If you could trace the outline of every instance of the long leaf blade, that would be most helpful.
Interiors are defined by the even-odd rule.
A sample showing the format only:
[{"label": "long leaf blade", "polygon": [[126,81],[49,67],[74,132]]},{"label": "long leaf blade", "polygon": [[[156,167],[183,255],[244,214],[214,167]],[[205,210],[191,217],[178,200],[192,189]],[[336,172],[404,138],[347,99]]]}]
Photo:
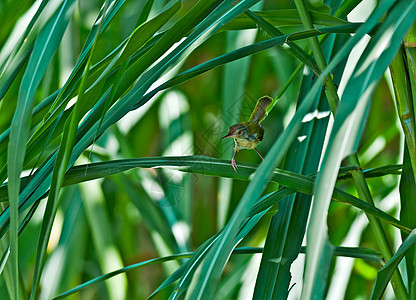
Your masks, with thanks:
[{"label": "long leaf blade", "polygon": [[409,250],[416,242],[416,230],[413,230],[411,234],[409,234],[405,241],[401,244],[395,255],[387,262],[383,268],[379,270],[376,280],[374,284],[370,299],[381,299],[382,296],[392,275],[397,269],[399,264],[405,255]]},{"label": "long leaf blade", "polygon": [[20,189],[20,174],[23,168],[23,163],[25,155],[25,146],[28,139],[31,119],[31,114],[35,93],[50,61],[55,53],[74,10],[74,1],[66,1],[52,19],[48,23],[42,31],[37,39],[24,76],[19,92],[18,105],[11,126],[10,140],[8,150],[8,163],[9,193],[11,217],[10,231],[11,233],[11,253],[12,269],[14,285],[14,298],[18,300],[18,246],[17,242],[18,230],[18,204]]},{"label": "long leaf blade", "polygon": [[[416,12],[414,3],[410,3],[401,0],[396,6],[394,11],[380,28],[375,38],[368,46],[356,68],[355,72],[346,88],[354,93],[344,93],[339,112],[336,117],[334,126],[326,153],[323,162],[322,170],[318,176],[315,201],[312,208],[310,227],[308,231],[308,254],[306,269],[306,275],[302,292],[302,299],[311,299],[314,293],[314,289],[317,285],[318,274],[324,267],[322,259],[325,255],[323,250],[328,241],[326,223],[328,209],[333,187],[337,176],[334,170],[334,166],[339,166],[342,158],[356,147],[359,135],[359,131],[367,102],[376,82],[380,79],[396,51],[402,38],[413,20]],[[383,1],[374,11],[362,29],[363,31],[371,29],[388,9],[393,5],[395,1]],[[380,40],[386,40],[391,42],[380,49]],[[358,33],[346,44],[363,35]],[[376,48],[381,54],[382,60],[379,55],[375,55]],[[361,97],[362,101],[358,102]]]}]

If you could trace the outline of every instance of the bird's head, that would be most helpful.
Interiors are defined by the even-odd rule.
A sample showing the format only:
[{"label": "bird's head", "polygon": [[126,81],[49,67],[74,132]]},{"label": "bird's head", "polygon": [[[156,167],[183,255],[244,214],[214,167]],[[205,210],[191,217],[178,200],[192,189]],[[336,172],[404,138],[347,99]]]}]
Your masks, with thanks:
[{"label": "bird's head", "polygon": [[228,133],[221,139],[224,139],[228,137],[237,138],[247,138],[248,136],[248,132],[247,127],[243,124],[235,124],[228,129]]}]

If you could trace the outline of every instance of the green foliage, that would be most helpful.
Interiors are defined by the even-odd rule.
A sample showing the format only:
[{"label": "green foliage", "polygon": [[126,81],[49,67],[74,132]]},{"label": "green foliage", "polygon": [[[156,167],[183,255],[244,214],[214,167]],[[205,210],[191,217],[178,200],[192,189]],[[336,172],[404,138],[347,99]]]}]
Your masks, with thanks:
[{"label": "green foliage", "polygon": [[[416,2],[405,0],[382,0],[375,8],[366,3],[358,8],[369,17],[354,22],[351,13],[361,0],[305,1],[215,0],[79,1],[43,1],[31,7],[24,1],[7,1],[0,5],[0,15],[5,25],[0,30],[0,299],[143,299],[236,299],[251,296],[256,299],[295,299],[416,298],[414,231],[416,178],[415,95]],[[275,98],[262,125],[266,133],[258,149],[264,157],[264,162],[252,151],[238,151],[238,171],[231,168],[232,140],[220,141],[229,126],[248,119],[258,98],[268,94]]]}]

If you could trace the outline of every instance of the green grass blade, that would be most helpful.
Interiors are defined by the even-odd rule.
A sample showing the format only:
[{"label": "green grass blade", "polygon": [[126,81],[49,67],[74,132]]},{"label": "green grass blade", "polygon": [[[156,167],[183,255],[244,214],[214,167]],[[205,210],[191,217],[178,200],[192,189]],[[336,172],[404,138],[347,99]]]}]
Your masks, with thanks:
[{"label": "green grass blade", "polygon": [[406,55],[403,47],[401,47],[391,64],[390,69],[394,91],[396,105],[399,118],[405,137],[407,147],[410,152],[411,163],[414,169],[416,169],[416,152],[415,147],[416,143],[415,130],[415,119],[410,80],[408,71],[409,67],[406,63]]},{"label": "green grass blade", "polygon": [[[153,240],[160,255],[164,255],[167,253],[171,254],[177,252],[178,247],[170,225],[163,214],[159,206],[146,194],[138,199],[136,190],[136,186],[141,184],[141,178],[135,178],[132,180],[126,176],[122,176],[117,182],[121,188],[123,188],[133,203],[139,210],[145,223],[149,228],[150,232],[156,236],[160,235],[161,238]],[[163,243],[159,240],[163,238]]]},{"label": "green grass blade", "polygon": [[68,79],[57,95],[54,99],[54,103],[50,107],[48,113],[43,116],[43,121],[31,138],[29,142],[29,146],[39,143],[38,137],[49,129],[50,131],[50,126],[57,120],[65,108],[69,101],[75,95],[71,93],[77,86],[77,83],[81,82],[82,71],[85,66],[85,64],[92,47],[94,38],[100,28],[99,34],[101,35],[111,21],[115,14],[117,13],[124,1],[118,1],[115,5],[114,4],[104,16],[103,8],[97,18],[97,20],[104,17],[104,21],[99,23],[104,25],[101,28],[96,22],[89,34],[74,68],[71,73]]},{"label": "green grass blade", "polygon": [[148,297],[147,299],[151,299],[158,293],[162,290],[169,286],[178,280],[184,273],[189,264],[190,263],[186,262],[172,274],[161,284],[159,285],[157,289],[152,292]]},{"label": "green grass blade", "polygon": [[[318,272],[312,283],[314,297],[368,298],[379,268],[387,261],[376,250],[353,248],[362,244],[377,249],[376,237],[368,227],[366,213],[381,221],[389,240],[404,239],[413,230],[410,202],[400,207],[397,184],[402,180],[401,199],[412,197],[411,190],[404,191],[408,164],[404,158],[404,166],[394,164],[401,161],[402,134],[387,88],[393,91],[389,75],[382,68],[399,42],[409,53],[415,42],[401,36],[411,18],[407,8],[413,0],[379,0],[376,5],[358,5],[362,0],[317,0],[309,30],[302,30],[302,17],[280,9],[291,1],[285,0],[277,6],[272,0],[208,0],[204,1],[152,0],[140,1],[106,0],[107,4],[90,2],[78,6],[58,49],[36,89],[22,167],[17,207],[19,258],[19,298],[28,298],[32,287],[32,299],[77,298],[177,299],[241,298],[272,299],[301,298],[303,284],[311,272],[303,267],[314,261],[310,246],[327,231],[327,237],[316,260]],[[64,0],[48,1],[36,21],[32,18],[40,1],[33,6],[23,0],[16,0],[15,6],[0,0],[0,18],[6,22],[0,29],[0,70],[6,70],[0,79],[0,96],[2,83],[11,83],[0,104],[0,267],[5,264],[0,281],[0,299],[9,299],[13,294],[9,246],[10,212],[8,192],[7,162],[10,128],[19,90],[36,38]],[[263,123],[266,134],[258,149],[261,154],[269,153],[263,166],[244,162],[262,162],[254,151],[238,152],[238,173],[231,168],[229,157],[233,140],[220,141],[228,124],[244,120],[255,100],[262,95],[276,96]],[[317,164],[332,172],[335,185],[326,189],[330,204],[316,218],[328,227],[307,240],[308,253],[302,245],[309,224],[310,203],[323,201],[316,191],[323,188]],[[320,160],[334,147],[329,135],[341,128],[340,123],[351,125],[344,136],[351,144],[336,150],[355,150],[365,171],[357,164],[346,167]],[[344,96],[343,112],[327,124],[330,115],[325,96],[325,79],[328,75],[340,87],[339,96]],[[328,68],[314,72],[303,64],[317,59],[308,48],[308,38],[318,37]],[[411,294],[414,247],[410,247],[399,266]],[[357,197],[352,175],[360,172],[368,184],[375,206],[365,202],[363,192]],[[196,253],[160,264],[146,265],[147,261],[191,250]],[[264,249],[244,249],[247,254],[262,251],[256,255],[234,255],[236,247],[264,245]],[[229,183],[227,204],[222,207],[221,181]],[[402,74],[415,73],[404,51]],[[182,107],[179,98],[190,104],[185,123],[181,117]],[[117,257],[117,265],[109,265],[107,248]],[[283,53],[290,43],[299,59]],[[22,36],[28,39],[14,50],[9,42],[18,43]],[[133,272],[122,267],[142,261]],[[370,14],[375,6],[380,13],[377,20]],[[183,138],[188,142],[183,148],[177,142]],[[112,284],[122,277],[120,288]],[[298,105],[305,111],[295,114]],[[362,92],[372,100],[360,98]],[[401,209],[402,220],[395,219]],[[386,80],[375,78],[384,73]],[[414,95],[411,83],[408,95]],[[305,100],[309,109],[299,104]]]},{"label": "green grass blade", "polygon": [[[39,154],[39,147],[46,146],[49,139],[42,140],[42,136],[49,131],[52,132],[51,126],[59,119],[60,124],[64,124],[65,120],[60,120],[60,115],[70,99],[75,95],[72,91],[80,81],[81,68],[85,62],[86,56],[89,52],[91,48],[91,35],[98,30],[94,27],[84,47],[79,59],[70,77],[67,81],[64,86],[55,97],[55,108],[51,108],[53,112],[50,112],[46,115],[45,120],[30,139],[28,152],[30,155],[27,160]],[[180,2],[174,2],[173,5],[169,5],[159,14],[151,20],[145,23],[139,30],[135,30],[127,41],[125,47],[120,49],[115,58],[109,56],[106,60],[99,63],[103,66],[110,63],[110,65],[101,73],[99,78],[92,84],[93,88],[89,90],[88,95],[95,95],[100,92],[100,88],[105,84],[106,75],[114,65],[118,66],[122,62],[138,48],[142,47],[145,42],[162,26],[175,14],[180,7]],[[120,8],[120,4],[112,7],[109,12],[105,17],[105,25],[110,17],[114,16],[114,12]],[[95,72],[97,68],[92,67],[91,72]],[[62,101],[58,100],[62,97]],[[61,128],[58,132],[62,132]],[[109,59],[112,59],[111,64]],[[57,101],[60,102],[58,106]]]},{"label": "green grass blade", "polygon": [[[256,285],[254,290],[253,299],[283,299],[287,297],[287,292],[290,281],[290,277],[287,273],[282,276],[282,269],[285,268],[286,263],[281,262],[286,258],[283,254],[286,237],[288,238],[286,234],[290,225],[289,219],[291,215],[296,195],[292,197],[287,197],[282,201],[279,202],[279,208],[277,214],[274,215],[270,223],[259,270],[256,280]],[[290,233],[295,239],[298,235],[296,231]],[[273,296],[275,289],[279,291],[277,295]],[[291,262],[289,257],[287,265],[290,266]],[[297,242],[292,245],[296,247]]]},{"label": "green grass blade", "polygon": [[[192,30],[196,26],[193,32],[173,51],[163,60],[163,64],[170,60],[175,59],[191,44],[204,32],[208,29],[207,24],[213,21],[217,14],[206,16],[222,1],[214,0],[208,0],[210,1],[199,2],[184,16],[170,28],[152,48],[152,51],[146,52],[135,62],[131,65],[125,74],[122,81],[121,91],[125,91],[147,68],[174,45],[181,38]],[[166,64],[161,70],[166,70],[167,66]],[[154,72],[147,72],[148,76]],[[146,76],[142,80],[147,81]],[[160,61],[158,68],[162,63]],[[153,75],[161,75],[157,73]]]},{"label": "green grass blade", "polygon": [[[74,87],[74,81],[82,76],[81,70],[85,65],[86,59],[92,47],[92,42],[98,28],[98,24],[95,24],[86,41],[76,64],[63,88],[60,89],[56,96],[49,97],[44,100],[46,108],[42,102],[35,110],[35,114],[47,108],[55,111],[54,117],[50,117],[50,111],[41,117],[37,116],[37,118],[44,118],[49,121],[48,126],[39,126],[29,140],[29,147],[38,142],[37,137],[48,129],[65,108],[67,103],[73,97],[68,97]],[[111,7],[108,13],[105,17],[102,30],[106,28],[116,13],[124,2],[124,0],[118,2]],[[0,171],[0,181],[5,181],[7,170],[7,166],[4,166]],[[7,143],[7,133],[1,136],[3,139],[1,143],[2,145]],[[28,152],[27,155],[35,158],[38,153],[32,152]],[[61,110],[57,111],[53,109],[58,105],[61,104]],[[64,104],[61,103],[61,98],[66,99]],[[102,9],[98,18],[98,20],[103,13]],[[36,111],[38,107],[40,109]]]},{"label": "green grass blade", "polygon": [[[370,299],[381,299],[384,292],[391,277],[398,267],[398,265],[405,255],[410,248],[413,247],[416,242],[416,232],[414,229],[412,232],[401,245],[393,257],[387,262],[383,268],[379,270],[376,280],[374,284]],[[404,299],[408,298],[406,294],[406,298],[402,298]]]},{"label": "green grass blade", "polygon": [[[85,212],[91,233],[94,247],[101,270],[105,273],[111,270],[121,268],[123,265],[119,252],[110,234],[112,225],[106,212],[104,197],[104,195],[99,182],[95,181],[83,183],[80,188],[84,199],[88,197],[89,201],[85,202],[84,205]],[[123,275],[106,282],[106,285],[110,299],[126,299],[126,286],[127,280],[124,274]]]},{"label": "green grass blade", "polygon": [[73,186],[69,188],[62,190],[60,197],[60,210],[63,214],[63,221],[61,233],[58,244],[50,253],[46,261],[41,281],[42,288],[39,297],[41,299],[52,299],[58,292],[68,290],[74,283],[74,278],[76,283],[79,269],[83,268],[85,262],[85,258],[84,254],[89,244],[90,240],[88,234],[88,227],[85,218],[85,214],[81,197],[78,187]]},{"label": "green grass blade", "polygon": [[[415,199],[416,195],[416,187],[409,155],[407,148],[408,147],[404,147],[403,169],[400,181],[400,219],[402,220],[412,228],[416,228],[416,220],[415,216],[412,212],[416,210],[416,203],[410,199]],[[416,293],[416,282],[415,278],[416,264],[416,253],[415,248],[410,248],[407,253],[405,258],[408,280],[409,293],[412,298]],[[402,232],[402,240],[404,240],[409,236]]]},{"label": "green grass blade", "polygon": [[[113,175],[139,167],[143,168],[170,167],[186,172],[246,180],[250,179],[257,169],[257,165],[238,162],[240,172],[236,174],[230,165],[229,160],[222,160],[200,156],[183,156],[181,157],[163,157],[116,160],[108,162],[94,163],[86,165],[75,166],[67,173],[63,186],[65,186]],[[354,206],[364,211],[376,216],[382,220],[395,226],[409,233],[411,230],[404,224],[380,210],[360,200],[349,194],[336,188],[332,197],[336,201]],[[296,191],[312,195],[315,182],[312,178],[286,171],[276,169],[271,180],[291,189],[288,196]],[[251,216],[267,209],[275,204],[273,198],[266,197],[263,201],[255,204],[249,214]],[[3,224],[2,231],[5,231]]]},{"label": "green grass blade", "polygon": [[[257,174],[263,174],[260,180],[257,175],[253,179],[247,190],[226,227],[224,233],[216,243],[217,245],[211,249],[211,253],[207,257],[199,272],[199,277],[195,278],[195,284],[190,292],[188,296],[197,299],[204,297],[210,298],[214,296],[216,286],[217,286],[221,273],[229,256],[223,253],[229,254],[232,248],[232,237],[236,232],[246,214],[246,210],[250,208],[250,199],[256,198],[261,191],[272,169],[268,170],[270,166],[275,166],[272,161],[267,159],[272,154],[275,158],[275,163],[279,162],[279,155],[286,151],[288,142],[284,145],[279,144],[279,141],[283,136],[287,142],[292,140],[284,134],[290,132],[295,123],[297,125],[297,116],[300,120],[299,114],[305,114],[309,109],[312,98],[317,91],[318,86],[317,82],[308,97],[300,108],[306,108],[305,111],[299,110],[295,115],[287,130],[281,136],[269,152],[272,153],[267,156],[265,161],[269,166],[262,168],[263,164],[260,167]],[[334,60],[333,65],[336,65],[343,56],[345,57],[347,53],[345,50],[352,47],[352,43],[350,43],[341,54],[338,55],[336,60]],[[375,24],[361,30],[361,37],[367,28],[369,31]],[[329,67],[326,71],[327,73],[330,69]],[[327,76],[324,72],[322,76]],[[256,191],[253,190],[256,186]],[[295,131],[297,132],[298,126]]]},{"label": "green grass blade", "polygon": [[[289,286],[292,279],[291,270],[292,263],[298,255],[304,238],[311,200],[311,196],[304,194],[296,194],[284,200],[279,206],[280,209],[272,219],[266,240],[265,249],[256,282],[254,297],[258,299],[274,298],[275,299],[286,299],[288,295]],[[329,108],[327,103],[323,97],[321,92],[317,97],[314,104],[315,110],[324,114],[326,112],[327,116],[319,119],[317,118],[304,123],[299,136],[306,136],[305,140],[301,141],[298,140],[294,142],[286,157],[284,169],[290,170],[298,173],[307,174],[316,173],[325,137],[325,133],[329,118]],[[303,78],[299,95],[298,100],[299,105],[308,92],[312,84],[314,75],[310,73]],[[331,53],[333,41],[330,41],[325,48],[327,57]],[[343,68],[341,64],[336,70],[335,76],[342,74]]]},{"label": "green grass blade", "polygon": [[271,178],[273,170],[282,160],[290,144],[295,138],[300,128],[302,118],[310,109],[315,95],[319,87],[319,82],[317,82],[311,92],[299,108],[295,115],[286,129],[274,144],[265,158],[264,162],[260,165],[233,214],[224,229],[224,231],[210,252],[200,268],[198,275],[194,280],[194,285],[187,296],[196,299],[203,297],[210,300],[214,295],[223,269],[228,259],[233,247],[233,240],[252,206],[254,201],[260,197],[264,189]]},{"label": "green grass blade", "polygon": [[[389,241],[380,221],[380,220],[370,215],[367,215],[371,228],[373,232],[378,245],[382,253],[386,260],[390,259],[392,256],[392,252]],[[362,199],[371,205],[375,205],[373,199],[367,183],[363,175],[362,171],[358,170],[356,171],[351,171],[358,193],[361,199]],[[397,272],[393,275],[392,284],[393,288],[396,292],[396,294],[406,295],[406,289],[403,281],[399,272]],[[359,166],[360,164],[358,158],[356,154],[352,154],[348,156],[348,161],[351,163]]]},{"label": "green grass blade", "polygon": [[[363,170],[363,173],[366,178],[379,177],[384,176],[390,174],[398,175],[401,174],[402,166],[401,164],[396,164],[392,165],[388,165],[374,168],[365,170]],[[358,166],[351,166],[349,167],[341,167],[340,170],[338,177],[338,180],[344,180],[349,178],[353,178],[350,172],[351,170],[358,169]]]},{"label": "green grass blade", "polygon": [[19,93],[18,105],[12,122],[10,134],[10,140],[8,150],[8,163],[9,193],[11,218],[10,227],[12,274],[12,279],[14,283],[14,294],[11,298],[18,299],[18,246],[17,242],[18,230],[18,204],[20,189],[20,174],[23,168],[23,163],[25,155],[25,147],[29,134],[31,114],[35,92],[43,76],[50,61],[55,53],[74,10],[73,1],[67,1],[59,10],[44,28],[37,39],[24,76]]},{"label": "green grass blade", "polygon": [[16,77],[19,71],[23,65],[29,57],[33,49],[33,44],[36,38],[39,33],[40,28],[42,28],[51,16],[47,16],[47,12],[45,14],[46,16],[41,16],[44,9],[48,2],[47,0],[43,0],[40,4],[35,14],[29,23],[24,32],[16,43],[13,50],[4,62],[0,62],[0,100],[2,99],[12,83]]},{"label": "green grass blade", "polygon": [[[185,258],[191,258],[196,252],[188,252],[186,253],[182,253],[151,259],[121,268],[97,277],[67,291],[53,298],[54,300],[61,299],[78,292],[92,285],[129,271],[154,264],[161,263],[173,260],[179,260]],[[381,264],[383,263],[381,254],[375,250],[364,248],[340,247],[336,247],[334,253],[337,256],[342,256],[346,257],[359,258]],[[264,251],[262,247],[240,247],[233,250],[233,255],[252,254],[260,254]],[[300,252],[305,254],[305,247],[302,247]]]},{"label": "green grass blade", "polygon": [[285,43],[288,41],[294,41],[320,35],[326,33],[347,33],[356,32],[354,31],[362,25],[360,24],[351,24],[347,25],[343,25],[323,28],[319,30],[308,30],[277,37],[248,46],[239,49],[206,62],[184,72],[161,85],[145,95],[134,107],[136,109],[146,102],[158,92],[167,88],[186,81],[205,72],[223,64],[240,59],[247,56]]},{"label": "green grass blade", "polygon": [[[333,82],[332,75],[330,74],[325,77],[325,89],[324,89],[326,96],[328,102],[332,112],[334,116],[335,115],[339,102],[336,88]],[[314,27],[311,14],[307,8],[305,0],[294,0],[295,4],[299,12],[299,15],[302,21],[303,25],[305,29],[314,30]],[[318,39],[317,37],[313,37],[309,39],[309,40],[313,54],[314,54],[316,62],[320,71],[324,70],[326,68],[327,64]]]},{"label": "green grass blade", "polygon": [[[239,49],[228,54],[200,65],[184,73],[178,77],[176,77],[171,81],[169,81],[145,95],[134,107],[136,109],[146,102],[158,92],[171,86],[178,84],[205,72],[215,67],[223,64],[249,55],[269,48],[284,43],[289,37],[293,40],[300,39],[328,32],[354,32],[356,28],[358,28],[357,24],[355,25],[340,26],[321,29],[321,31],[306,31],[304,34],[300,33],[294,36],[293,34],[280,37]],[[86,131],[81,131],[79,135],[85,135]],[[34,137],[32,143],[36,144],[38,142]],[[138,97],[137,93],[134,97]],[[102,114],[97,114],[97,117]],[[43,128],[49,128],[47,127],[42,127]]]},{"label": "green grass blade", "polygon": [[344,0],[338,10],[334,13],[334,17],[337,17],[342,19],[346,18],[349,13],[355,8],[356,8],[359,3],[363,1],[361,0]]},{"label": "green grass blade", "polygon": [[[144,222],[148,227],[157,251],[161,256],[173,254],[173,253],[177,252],[178,246],[177,242],[165,215],[163,213],[159,204],[152,199],[148,192],[144,192],[141,197],[137,197],[137,186],[144,186],[143,182],[146,180],[151,180],[145,171],[142,171],[129,173],[132,176],[121,176],[114,179],[116,183],[125,193],[137,208],[141,214]],[[115,126],[114,130],[116,137],[120,146],[120,150],[124,157],[134,157],[134,151],[126,136]],[[166,273],[176,266],[173,263],[166,266]]]},{"label": "green grass blade", "polygon": [[130,265],[120,269],[107,273],[103,275],[90,280],[80,285],[57,296],[52,299],[60,299],[65,298],[70,295],[78,292],[94,284],[98,283],[123,273],[142,267],[159,263],[175,260],[179,260],[184,258],[188,258],[192,257],[193,253],[181,253],[152,259],[138,263]]},{"label": "green grass blade", "polygon": [[[323,28],[318,31],[302,31],[270,39],[247,46],[217,57],[192,68],[179,74],[146,94],[134,107],[135,110],[142,105],[159,92],[170,87],[177,85],[224,64],[228,63],[265,50],[286,43],[288,40],[293,41],[299,40],[327,33],[354,33],[362,24],[351,24],[349,25],[345,25]],[[301,70],[301,66],[293,73],[296,74]],[[274,102],[274,104],[270,106],[273,107],[279,96],[277,96]],[[283,88],[279,95],[281,96],[285,90]],[[288,83],[286,87],[290,84],[290,79]]]},{"label": "green grass blade", "polygon": [[1,257],[1,272],[0,274],[2,277],[7,290],[7,295],[10,299],[13,294],[13,283],[11,277],[12,277],[11,272],[11,268],[7,268],[6,264],[8,260],[10,254],[10,250],[9,241],[7,241],[3,238],[0,242],[0,253],[3,252],[3,254]]},{"label": "green grass blade", "polygon": [[[283,49],[296,58],[305,65],[309,67],[315,74],[319,75],[319,72],[316,66],[316,63],[314,59],[299,46],[293,42],[286,42],[291,48],[281,48]],[[245,12],[249,18],[255,22],[258,26],[266,31],[270,36],[275,37],[284,35],[284,34],[264,19],[254,13],[250,11]]]},{"label": "green grass blade", "polygon": [[[396,52],[401,40],[415,15],[415,4],[402,1],[397,4],[392,12],[382,25],[362,56],[347,86],[348,93],[344,93],[340,108],[335,120],[334,126],[324,159],[321,173],[318,175],[315,199],[320,200],[313,203],[310,222],[310,226],[308,230],[308,254],[306,269],[306,275],[303,286],[302,299],[310,299],[314,293],[314,289],[317,285],[318,275],[327,266],[321,265],[321,259],[326,255],[323,250],[328,240],[326,224],[327,214],[333,187],[337,176],[334,166],[339,167],[342,158],[356,147],[360,127],[369,96],[374,88],[374,84],[379,80]],[[383,1],[374,11],[361,30],[370,30],[392,5],[394,1]],[[380,50],[380,44],[376,43],[382,40],[390,41]],[[357,33],[347,44],[362,36]],[[375,48],[382,55],[375,55]],[[386,32],[390,33],[395,32],[390,36],[386,36]]]},{"label": "green grass blade", "polygon": [[[119,64],[129,58],[139,49],[163,26],[171,19],[173,15],[179,11],[181,7],[181,1],[180,0],[176,1],[172,1],[156,16],[139,27],[134,31],[130,37],[125,49],[122,54],[119,60]],[[148,1],[149,4],[152,1]]]},{"label": "green grass blade", "polygon": [[[225,65],[223,70],[221,102],[221,108],[224,116],[227,116],[227,124],[223,127],[230,126],[239,122],[241,117],[239,112],[244,100],[244,92],[248,76],[249,76],[249,69],[252,57],[248,56],[241,59]],[[230,206],[231,194],[233,182],[227,178],[221,178],[219,182],[219,190],[217,228],[219,229],[223,227],[226,222]],[[246,33],[234,32],[226,32],[226,52],[240,48],[242,44],[247,42],[248,39],[254,42],[255,36],[255,32],[251,36]],[[220,144],[221,158],[231,157],[233,149],[225,149],[225,141]],[[255,5],[258,6],[262,4],[262,1]],[[235,74],[239,74],[239,76],[235,76]],[[233,110],[233,114],[229,112]],[[226,131],[225,127],[222,131]]]},{"label": "green grass blade", "polygon": [[137,21],[136,26],[137,27],[145,22],[146,22],[147,19],[149,15],[151,10],[154,3],[154,0],[147,0],[146,3],[143,8],[139,17]]},{"label": "green grass blade", "polygon": [[[185,172],[238,179],[243,180],[249,180],[253,175],[257,169],[257,165],[238,162],[239,172],[235,173],[230,164],[229,160],[223,160],[200,156],[182,156],[180,157],[163,157],[115,160],[107,162],[93,163],[86,165],[75,166],[68,171],[63,186],[71,185],[86,181],[105,177],[121,173],[138,167],[143,168],[170,167]],[[314,179],[288,171],[275,169],[271,180],[291,189],[292,193],[296,191],[308,194],[313,194]],[[389,223],[393,224],[397,227],[402,229],[406,232],[412,231],[402,223],[385,213],[373,207],[349,194],[338,189],[335,189],[332,197],[336,201],[352,205],[372,214]],[[262,204],[268,207],[259,208],[262,206],[258,202],[253,208],[249,215],[256,214],[273,205],[273,202],[266,201]]]},{"label": "green grass blade", "polygon": [[[57,154],[57,159],[53,169],[49,196],[44,215],[38,242],[31,293],[31,299],[37,299],[37,291],[39,284],[47,247],[49,240],[58,205],[58,197],[68,165],[76,135],[77,128],[82,116],[80,113],[80,109],[86,99],[85,94],[85,79],[88,78],[88,72],[93,51],[99,36],[98,34],[105,20],[103,17],[100,23],[91,49],[91,53],[86,63],[84,76],[80,86],[79,95],[80,95],[75,105],[70,117],[65,124],[63,133],[63,137]],[[104,12],[109,5],[109,1],[106,1],[104,5]]]},{"label": "green grass blade", "polygon": [[[175,62],[183,51],[199,38],[203,32],[207,31],[212,26],[212,22],[225,22],[230,19],[236,14],[247,8],[248,4],[245,3],[244,6],[236,6],[232,7],[233,13],[224,15],[223,14],[228,11],[230,4],[221,7],[221,10],[216,10],[214,15],[210,15],[206,22],[201,23],[189,37],[179,46],[166,57],[140,78],[140,79],[129,93],[114,105],[106,115],[99,134],[105,130],[119,119],[130,111],[132,105],[140,98],[153,82],[157,78],[163,73],[170,64]],[[92,127],[88,126],[88,133],[83,133],[81,128],[78,136],[82,136],[81,140],[75,145],[70,164],[72,164],[75,160],[92,141],[96,135],[98,123]],[[50,169],[52,165],[52,161],[48,161],[45,166],[35,176],[34,181],[29,184],[22,193],[28,196],[35,187],[35,183],[41,178],[44,186],[48,185],[45,179],[49,177]],[[197,6],[198,13],[204,15],[207,11],[211,11],[212,7],[205,1],[203,4],[204,12]],[[47,191],[38,189],[35,194],[31,196],[34,199]],[[171,44],[175,39],[175,35],[163,41],[163,44]],[[25,203],[22,207],[26,207],[30,206],[30,202],[26,202],[27,198],[21,201]],[[194,18],[194,16],[188,15],[185,19]],[[176,31],[177,27],[172,27],[171,30]],[[85,124],[89,119],[83,122]],[[188,26],[192,26],[191,22]],[[102,105],[104,101],[99,104]],[[122,83],[126,83],[124,80]]]},{"label": "green grass blade", "polygon": [[[218,240],[221,235],[223,231],[223,229],[209,239],[197,249],[196,253],[190,261],[174,291],[171,295],[169,299],[171,300],[178,299],[192,283],[192,279],[195,273],[198,272],[198,267],[203,263],[206,256]],[[248,218],[245,222],[235,238],[232,243],[235,247],[253,228],[265,214],[267,212],[267,208],[266,210],[253,216]]]},{"label": "green grass blade", "polygon": [[[111,125],[113,124],[130,111],[131,107],[144,93],[159,76],[168,68],[169,64],[174,62],[182,52],[194,42],[204,32],[210,28],[212,24],[208,22],[200,24],[190,36],[186,40],[182,42],[182,46],[177,48],[145,74],[126,95],[112,107],[106,116],[98,136]],[[21,207],[27,207],[32,204],[27,202],[27,197],[37,188],[36,195],[32,195],[32,200],[47,191],[38,188],[37,180],[41,180],[43,187],[47,187],[50,181],[50,174],[55,156],[52,156],[39,171],[35,176],[33,180],[22,192],[24,194],[22,202],[26,204]],[[97,133],[98,124],[87,124],[89,119],[88,116],[81,126],[78,135],[82,137],[75,146],[72,156],[70,165],[72,164],[94,139]],[[202,17],[214,8],[211,5],[217,1],[212,0],[211,3],[205,2],[195,6],[194,8]],[[174,43],[176,34],[159,41],[164,45],[169,45]],[[96,121],[101,114],[98,110],[93,110],[89,116]],[[221,15],[225,11],[220,11],[208,21],[212,22],[218,22]],[[186,15],[186,20],[194,19],[193,10]],[[103,107],[105,104],[105,97],[100,100],[96,107]],[[185,29],[180,29],[187,32],[193,25],[191,22]],[[170,30],[177,33],[177,29],[174,25]],[[127,81],[122,80],[122,84],[127,85]],[[83,132],[83,128],[87,128],[88,132]],[[233,18],[231,13],[227,18]],[[177,26],[182,26],[180,21]],[[130,79],[135,81],[136,77]],[[146,64],[151,63],[146,60]]]},{"label": "green grass blade", "polygon": [[[259,11],[252,11],[254,13],[262,18],[272,25],[276,27],[283,26],[293,26],[302,25],[302,22],[296,9],[283,9],[279,10]],[[311,11],[312,20],[314,24],[318,25],[327,26],[334,26],[347,24],[349,22],[346,21],[321,12]],[[232,21],[223,26],[222,30],[231,30],[252,29],[256,28],[256,24],[252,22],[251,18],[246,15],[240,15],[232,20]]]},{"label": "green grass blade", "polygon": [[411,27],[408,32],[404,38],[404,43],[403,47],[404,47],[406,53],[407,63],[407,67],[409,80],[412,92],[413,107],[415,106],[416,102],[416,49],[415,45],[416,41],[416,23],[413,23]]},{"label": "green grass blade", "polygon": [[10,248],[9,248],[5,250],[0,260],[0,274],[2,274],[7,261],[10,253]]}]

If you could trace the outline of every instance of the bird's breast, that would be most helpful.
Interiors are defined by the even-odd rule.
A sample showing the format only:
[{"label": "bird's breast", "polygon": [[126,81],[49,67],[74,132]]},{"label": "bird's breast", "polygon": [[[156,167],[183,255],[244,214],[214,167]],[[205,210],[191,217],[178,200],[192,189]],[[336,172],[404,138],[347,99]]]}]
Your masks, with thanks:
[{"label": "bird's breast", "polygon": [[251,149],[255,147],[260,143],[261,139],[259,139],[259,137],[257,133],[251,135],[247,138],[244,138],[240,139],[236,138],[235,141],[236,147],[238,147],[240,149]]},{"label": "bird's breast", "polygon": [[254,122],[245,122],[247,123],[242,123],[244,126],[246,134],[245,136],[237,137],[235,137],[235,144],[237,149],[251,149],[257,146],[263,139],[264,131],[263,127],[259,124]]}]

